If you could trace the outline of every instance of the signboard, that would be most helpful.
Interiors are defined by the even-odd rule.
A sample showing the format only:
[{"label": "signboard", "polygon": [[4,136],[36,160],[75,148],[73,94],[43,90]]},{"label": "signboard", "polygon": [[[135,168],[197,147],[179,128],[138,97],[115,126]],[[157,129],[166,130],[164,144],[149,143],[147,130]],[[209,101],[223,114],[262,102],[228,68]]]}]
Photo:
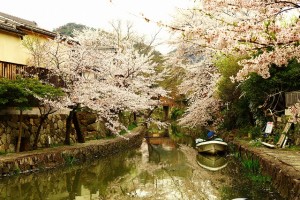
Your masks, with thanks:
[{"label": "signboard", "polygon": [[272,132],[272,129],[274,125],[273,122],[267,122],[267,127],[266,125],[265,133],[269,133],[268,134]]}]

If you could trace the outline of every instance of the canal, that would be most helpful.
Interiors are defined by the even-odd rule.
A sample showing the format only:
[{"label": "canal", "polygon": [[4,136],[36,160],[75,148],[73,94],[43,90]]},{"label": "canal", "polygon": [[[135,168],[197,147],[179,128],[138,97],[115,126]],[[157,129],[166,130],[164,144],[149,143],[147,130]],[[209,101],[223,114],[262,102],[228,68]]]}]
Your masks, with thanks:
[{"label": "canal", "polygon": [[233,153],[220,156],[214,156],[200,155],[191,147],[184,145],[179,145],[169,138],[151,139],[150,144],[143,142],[141,148],[125,152],[103,159],[98,159],[92,162],[77,163],[76,160],[70,159],[67,167],[27,174],[22,174],[9,177],[4,177],[0,179],[0,200],[98,200],[105,199],[118,200],[129,199],[196,200],[210,200],[243,198],[251,200],[280,200],[282,199],[270,185],[266,178],[248,173],[239,158]]}]

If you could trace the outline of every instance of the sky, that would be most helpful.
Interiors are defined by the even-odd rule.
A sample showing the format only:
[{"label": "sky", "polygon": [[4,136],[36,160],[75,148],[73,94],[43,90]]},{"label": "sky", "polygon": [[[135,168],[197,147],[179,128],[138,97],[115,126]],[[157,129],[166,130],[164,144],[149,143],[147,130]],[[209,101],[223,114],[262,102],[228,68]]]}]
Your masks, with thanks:
[{"label": "sky", "polygon": [[[110,22],[120,19],[126,24],[126,21],[130,21],[134,24],[134,28],[139,34],[144,35],[149,39],[155,35],[160,29],[154,22],[147,22],[143,19],[142,15],[154,21],[160,21],[167,24],[172,21],[172,18],[177,8],[185,8],[192,2],[189,0],[53,0],[49,1],[33,0],[3,0],[1,3],[0,11],[9,14],[32,21],[35,21],[39,27],[52,31],[55,28],[57,28],[70,22],[86,25],[86,26],[108,30],[111,29]],[[167,39],[169,35],[169,31],[165,28],[159,32],[156,44],[162,44],[156,48],[163,53],[167,53],[170,50],[163,41]]]}]

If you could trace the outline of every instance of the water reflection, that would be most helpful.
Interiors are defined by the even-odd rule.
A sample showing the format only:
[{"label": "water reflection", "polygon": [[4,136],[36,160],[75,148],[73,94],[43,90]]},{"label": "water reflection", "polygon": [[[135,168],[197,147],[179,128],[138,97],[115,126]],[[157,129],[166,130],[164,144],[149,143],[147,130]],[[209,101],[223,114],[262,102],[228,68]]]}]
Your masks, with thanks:
[{"label": "water reflection", "polygon": [[134,169],[133,163],[126,159],[133,156],[133,152],[127,152],[113,158],[102,159],[92,163],[85,163],[81,165],[68,167],[63,169],[57,169],[45,172],[41,172],[27,175],[23,175],[12,177],[5,177],[0,180],[0,199],[11,200],[35,200],[39,199],[43,200],[47,199],[52,200],[58,199],[65,200],[70,200],[77,199],[78,196],[85,197],[89,197],[84,199],[100,199],[107,195],[107,188],[110,182],[114,181],[116,177],[119,177],[129,173]]},{"label": "water reflection", "polygon": [[228,162],[224,154],[223,156],[218,155],[200,154],[198,154],[197,157],[197,161],[200,166],[205,169],[212,171],[217,171],[226,167]]},{"label": "water reflection", "polygon": [[[228,166],[222,170],[214,171],[204,170],[198,163],[209,165],[207,160],[213,160],[213,168],[221,167],[223,160],[220,158],[202,158],[195,149],[185,146],[178,148],[177,144],[168,138],[152,139],[148,138],[142,145],[140,149],[124,152],[107,158],[54,170],[11,177],[7,177],[0,179],[0,199],[7,200],[96,200],[103,199],[107,200],[132,199],[159,199],[182,200],[203,199],[210,200],[223,199],[221,196],[227,196],[224,199],[230,199],[242,196],[238,188],[232,186],[238,181],[233,181],[231,175],[237,172],[233,162],[228,161]],[[226,192],[219,192],[227,185]]]}]

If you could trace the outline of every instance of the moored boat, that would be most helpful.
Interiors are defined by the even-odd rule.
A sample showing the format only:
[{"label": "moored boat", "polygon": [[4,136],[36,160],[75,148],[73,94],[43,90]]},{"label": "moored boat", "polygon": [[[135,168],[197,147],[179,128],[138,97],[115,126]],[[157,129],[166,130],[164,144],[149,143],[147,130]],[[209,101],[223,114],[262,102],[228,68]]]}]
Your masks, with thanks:
[{"label": "moored boat", "polygon": [[227,146],[228,146],[226,142],[219,138],[217,138],[213,140],[206,141],[202,139],[196,139],[196,149],[197,149],[199,153],[203,153],[214,154],[221,153],[227,151]]}]

